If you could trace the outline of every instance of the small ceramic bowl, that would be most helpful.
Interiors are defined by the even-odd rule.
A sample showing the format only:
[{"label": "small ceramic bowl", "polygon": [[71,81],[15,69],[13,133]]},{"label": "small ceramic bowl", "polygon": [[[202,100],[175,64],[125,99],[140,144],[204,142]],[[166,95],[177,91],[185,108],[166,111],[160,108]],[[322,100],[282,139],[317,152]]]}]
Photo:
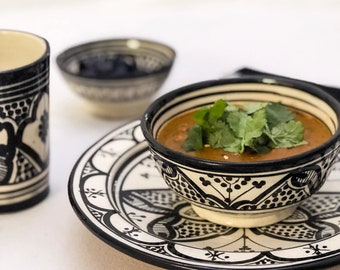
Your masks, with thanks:
[{"label": "small ceramic bowl", "polygon": [[[141,127],[157,167],[169,187],[181,197],[191,203],[193,210],[200,216],[212,222],[234,227],[255,227],[273,224],[290,216],[301,202],[307,199],[320,189],[329,174],[332,165],[339,152],[340,128],[339,130],[340,108],[339,102],[319,88],[306,83],[299,83],[293,80],[275,80],[264,77],[249,77],[203,82],[190,85],[168,93],[153,102],[146,111],[141,123]],[[333,135],[323,144],[313,149],[294,156],[265,161],[243,162],[214,161],[190,156],[170,149],[159,143],[156,139],[158,133],[164,124],[170,119],[186,111],[210,105],[219,99],[223,99],[233,102],[279,102],[293,108],[307,112],[321,120],[329,129]]]},{"label": "small ceramic bowl", "polygon": [[72,90],[86,100],[90,111],[96,115],[105,117],[122,118],[129,118],[140,116],[150,103],[150,100],[166,79],[172,67],[175,57],[175,51],[167,45],[152,41],[137,39],[113,39],[92,42],[79,45],[68,49],[57,56],[57,64]]}]

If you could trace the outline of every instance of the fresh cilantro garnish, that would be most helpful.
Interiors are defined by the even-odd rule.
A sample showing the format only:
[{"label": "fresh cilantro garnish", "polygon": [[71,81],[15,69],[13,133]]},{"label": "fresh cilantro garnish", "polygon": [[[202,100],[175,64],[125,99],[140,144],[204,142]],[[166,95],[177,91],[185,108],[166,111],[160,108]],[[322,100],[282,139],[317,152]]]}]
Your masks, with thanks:
[{"label": "fresh cilantro garnish", "polygon": [[296,115],[285,106],[279,103],[248,103],[243,106],[235,106],[221,99],[215,102],[212,107],[204,107],[194,113],[193,118],[196,124],[189,130],[187,137],[182,147],[187,151],[192,151],[201,150],[207,144],[213,148],[222,148],[226,151],[236,153],[241,153],[248,149],[257,153],[266,153],[275,148],[289,148],[301,145],[306,143],[303,137],[304,128],[301,122],[294,120]]},{"label": "fresh cilantro garnish", "polygon": [[281,123],[284,123],[294,119],[295,118],[295,114],[290,111],[286,107],[279,103],[270,103],[265,107],[266,113],[266,117],[268,125],[271,128]]},{"label": "fresh cilantro garnish", "polygon": [[297,122],[292,120],[284,123],[280,123],[272,128],[269,133],[266,133],[270,139],[271,140],[270,145],[274,148],[288,148],[301,145],[306,143],[303,139],[303,134],[304,128],[301,122]]},{"label": "fresh cilantro garnish", "polygon": [[188,132],[188,136],[184,143],[182,147],[188,151],[193,151],[198,150],[203,148],[203,141],[202,130],[201,126],[197,125],[194,125]]}]

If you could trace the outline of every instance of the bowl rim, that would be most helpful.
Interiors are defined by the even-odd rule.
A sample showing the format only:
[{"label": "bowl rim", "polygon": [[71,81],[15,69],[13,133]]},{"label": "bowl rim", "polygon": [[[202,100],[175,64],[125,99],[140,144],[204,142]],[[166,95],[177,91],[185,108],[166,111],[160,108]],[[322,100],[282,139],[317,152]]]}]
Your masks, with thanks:
[{"label": "bowl rim", "polygon": [[[174,48],[162,42],[154,40],[135,37],[122,37],[118,38],[111,38],[94,40],[76,44],[67,48],[62,51],[57,55],[55,60],[60,70],[65,74],[73,78],[90,80],[97,81],[118,81],[138,79],[142,78],[146,78],[157,75],[157,74],[161,74],[169,72],[173,65],[176,58],[177,54]],[[85,76],[71,72],[66,68],[67,65],[65,64],[69,58],[69,54],[82,48],[84,48],[98,44],[103,43],[103,44],[113,42],[123,42],[129,40],[136,40],[144,43],[153,44],[160,46],[167,49],[172,53],[172,57],[169,59],[169,63],[163,68],[159,70],[146,75],[139,76],[128,78],[98,78]]]},{"label": "bowl rim", "polygon": [[[308,82],[303,82],[293,79],[279,78],[275,78],[268,76],[254,75],[249,76],[203,81],[178,88],[163,95],[158,98],[151,103],[144,113],[141,119],[141,128],[144,136],[150,148],[158,152],[164,157],[170,160],[175,160],[179,163],[189,167],[206,170],[208,167],[210,171],[237,173],[251,172],[260,172],[271,171],[273,167],[276,170],[291,168],[293,163],[295,167],[305,163],[323,155],[323,151],[335,145],[340,139],[340,102],[332,96],[324,91],[321,87],[315,85]],[[335,113],[338,119],[338,126],[333,135],[326,141],[322,144],[314,148],[299,154],[279,159],[261,161],[243,162],[235,162],[211,160],[190,156],[180,152],[167,148],[156,140],[152,134],[151,129],[151,121],[158,110],[168,102],[179,96],[179,95],[205,88],[227,84],[237,84],[240,83],[259,83],[290,87],[305,91],[313,95],[327,103]]]},{"label": "bowl rim", "polygon": [[47,39],[37,34],[31,32],[19,30],[14,29],[0,28],[0,32],[1,32],[5,34],[16,34],[30,36],[35,38],[43,42],[45,46],[44,53],[43,51],[42,55],[37,58],[33,61],[24,65],[20,65],[20,66],[8,69],[0,70],[0,75],[3,76],[7,76],[11,77],[16,76],[20,76],[18,75],[13,75],[13,73],[21,72],[23,70],[30,68],[34,66],[45,59],[49,59],[50,57],[51,51],[50,44]]}]

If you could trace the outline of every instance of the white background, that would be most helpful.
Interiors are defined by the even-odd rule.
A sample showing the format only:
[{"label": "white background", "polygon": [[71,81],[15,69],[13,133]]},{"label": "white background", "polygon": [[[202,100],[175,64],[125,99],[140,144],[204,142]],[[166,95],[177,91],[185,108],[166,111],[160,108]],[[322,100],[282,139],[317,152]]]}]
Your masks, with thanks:
[{"label": "white background", "polygon": [[77,269],[157,269],[157,267],[141,262],[115,250],[97,238],[82,225],[70,206],[67,193],[67,183],[72,167],[80,156],[87,148],[114,128],[126,122],[100,119],[88,114],[81,100],[71,92],[61,77],[55,63],[55,57],[65,48],[77,44],[98,39],[122,37],[138,37],[158,40],[172,46],[177,52],[176,62],[168,79],[158,93],[163,93],[187,84],[204,80],[219,78],[245,66],[334,86],[340,86],[340,1],[330,0],[250,0],[246,1],[228,0],[123,0],[0,0],[0,28],[21,30],[35,33],[44,37],[49,41],[51,48],[51,74],[50,78],[51,108],[50,128],[51,136],[51,146],[50,195],[41,203],[27,210],[9,214],[0,214],[0,269],[56,269],[60,270]]}]

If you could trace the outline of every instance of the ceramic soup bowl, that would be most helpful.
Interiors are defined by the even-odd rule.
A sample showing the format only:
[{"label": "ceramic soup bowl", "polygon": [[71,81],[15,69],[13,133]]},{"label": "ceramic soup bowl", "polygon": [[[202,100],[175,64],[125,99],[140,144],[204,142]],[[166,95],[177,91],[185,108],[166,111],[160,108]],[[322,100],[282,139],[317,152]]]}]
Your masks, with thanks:
[{"label": "ceramic soup bowl", "polygon": [[[146,111],[141,123],[141,127],[157,167],[168,186],[176,193],[191,204],[193,209],[199,216],[212,222],[234,227],[255,227],[273,224],[290,216],[301,202],[307,199],[320,189],[329,174],[332,165],[339,152],[339,141],[340,131],[339,127],[340,111],[340,106],[337,100],[325,93],[322,89],[306,83],[300,83],[293,80],[273,79],[252,76],[254,77],[239,78],[202,82],[184,87],[165,94],[153,102]],[[156,138],[163,125],[176,116],[186,111],[208,106],[218,99],[224,99],[231,102],[279,102],[292,108],[306,112],[316,117],[327,126],[332,135],[327,141],[316,147],[300,154],[266,161],[240,162],[216,161],[194,157],[173,150],[161,144]]]},{"label": "ceramic soup bowl", "polygon": [[56,60],[61,73],[72,90],[84,100],[88,111],[95,115],[108,118],[129,118],[140,117],[150,102],[156,92],[162,85],[169,74],[175,59],[175,51],[167,45],[155,41],[132,38],[118,39],[100,40],[77,45],[67,49],[58,55]]}]

